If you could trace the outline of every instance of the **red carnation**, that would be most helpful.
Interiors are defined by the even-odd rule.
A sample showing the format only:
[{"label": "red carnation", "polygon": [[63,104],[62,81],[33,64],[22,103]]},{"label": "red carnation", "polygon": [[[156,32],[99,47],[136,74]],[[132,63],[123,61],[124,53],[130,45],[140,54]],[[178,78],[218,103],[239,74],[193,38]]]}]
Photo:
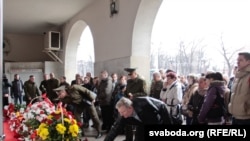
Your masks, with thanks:
[{"label": "red carnation", "polygon": [[40,104],[37,105],[38,108],[42,108],[42,105]]},{"label": "red carnation", "polygon": [[52,120],[47,120],[47,122],[50,126],[53,122]]}]

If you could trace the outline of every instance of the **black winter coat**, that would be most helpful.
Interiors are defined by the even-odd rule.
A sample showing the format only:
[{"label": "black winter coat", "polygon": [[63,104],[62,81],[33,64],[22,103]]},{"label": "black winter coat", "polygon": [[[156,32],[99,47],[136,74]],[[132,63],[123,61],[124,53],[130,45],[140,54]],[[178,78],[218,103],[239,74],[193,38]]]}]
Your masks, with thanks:
[{"label": "black winter coat", "polygon": [[155,125],[168,124],[172,124],[172,120],[168,111],[165,104],[161,101],[157,99],[147,96],[143,96],[145,97],[139,97],[132,99],[134,111],[136,112],[138,116],[141,121],[138,120],[132,117],[127,118],[119,117],[115,122],[110,131],[106,136],[104,141],[113,141],[117,135],[118,135],[120,130],[124,129],[124,126],[127,124],[132,125],[136,125],[136,131],[135,135],[140,141],[144,141],[144,126],[147,125]]}]

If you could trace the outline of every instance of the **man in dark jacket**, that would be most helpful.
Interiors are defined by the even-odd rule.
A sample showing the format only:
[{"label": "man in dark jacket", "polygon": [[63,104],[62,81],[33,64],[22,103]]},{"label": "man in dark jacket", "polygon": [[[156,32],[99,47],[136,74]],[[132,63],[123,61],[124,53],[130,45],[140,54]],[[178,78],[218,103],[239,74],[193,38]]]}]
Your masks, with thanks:
[{"label": "man in dark jacket", "polygon": [[102,125],[102,130],[110,130],[110,129],[112,125],[114,120],[113,119],[113,111],[111,102],[112,90],[112,80],[107,71],[102,71],[100,75],[100,81],[101,79],[97,92],[98,90],[97,98],[98,102],[100,105],[102,117],[103,124]]},{"label": "man in dark jacket", "polygon": [[[96,110],[93,103],[95,102],[95,99],[96,95],[91,91],[85,88],[80,85],[76,85],[76,84],[67,88],[63,85],[53,90],[57,93],[58,97],[58,99],[64,103],[65,104],[69,104],[73,106],[73,113],[77,121],[81,123],[82,122],[81,117],[81,115],[85,108],[90,114],[91,118],[98,133],[97,134],[96,138],[100,138],[102,136],[101,131],[100,121]],[[82,135],[84,135],[83,128],[82,130]]]},{"label": "man in dark jacket", "polygon": [[43,75],[44,79],[45,80],[41,81],[39,88],[39,90],[40,90],[42,94],[46,93],[47,84],[49,77],[49,75],[47,74],[45,74]]},{"label": "man in dark jacket", "polygon": [[32,102],[33,103],[37,102],[38,99],[32,100],[35,98],[40,95],[38,88],[35,82],[35,77],[34,75],[30,75],[29,80],[25,81],[24,84],[24,88],[26,103],[26,105],[30,104],[31,100]]},{"label": "man in dark jacket", "polygon": [[123,129],[126,124],[135,125],[137,126],[135,134],[135,141],[144,141],[144,125],[157,125],[168,124],[172,124],[172,120],[167,109],[166,110],[166,105],[161,101],[151,97],[138,97],[131,100],[127,98],[123,97],[117,102],[116,107],[120,114],[120,116],[116,121],[110,131],[105,138],[104,141],[113,141],[118,134],[121,129]]},{"label": "man in dark jacket", "polygon": [[24,86],[23,82],[20,78],[19,74],[15,74],[14,76],[14,80],[12,81],[11,94],[11,98],[14,98],[14,103],[15,105],[18,104],[18,100],[19,100],[19,104],[22,104],[23,100],[22,96],[23,98],[23,95],[22,94],[24,90]]},{"label": "man in dark jacket", "polygon": [[57,94],[52,90],[59,87],[60,83],[59,79],[56,78],[54,73],[50,73],[50,79],[47,80],[47,85],[46,90],[48,98],[55,104],[56,104],[56,101],[53,101],[57,98]]}]

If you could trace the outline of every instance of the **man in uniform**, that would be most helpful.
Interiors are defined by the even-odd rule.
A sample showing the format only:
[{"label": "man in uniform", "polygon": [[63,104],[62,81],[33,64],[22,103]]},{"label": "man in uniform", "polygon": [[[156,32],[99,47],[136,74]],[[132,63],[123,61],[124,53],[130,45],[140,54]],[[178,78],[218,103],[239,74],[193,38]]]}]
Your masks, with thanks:
[{"label": "man in uniform", "polygon": [[[136,68],[125,68],[124,70],[128,72],[129,79],[127,80],[127,84],[125,92],[125,97],[129,98],[130,99],[137,98],[135,97],[147,96],[146,87],[146,81],[139,76],[136,71]],[[125,133],[126,137],[125,141],[133,141],[133,126],[131,125],[127,125],[125,128]]]},{"label": "man in uniform", "polygon": [[[94,126],[98,133],[97,134],[96,138],[100,138],[102,136],[101,131],[101,126],[99,118],[96,110],[93,103],[95,102],[96,94],[89,90],[85,88],[80,85],[73,85],[67,88],[63,85],[53,90],[57,93],[58,97],[58,99],[64,103],[65,104],[69,104],[73,106],[73,113],[77,121],[82,123],[81,116],[84,110],[85,107],[88,112],[89,112],[91,117],[94,124]],[[84,137],[84,131],[82,127],[82,134]]]},{"label": "man in uniform", "polygon": [[135,97],[143,96],[147,96],[146,87],[146,81],[140,77],[136,71],[136,68],[125,68],[124,70],[128,72],[129,78],[127,81],[127,87],[125,92],[125,96],[131,99]]}]

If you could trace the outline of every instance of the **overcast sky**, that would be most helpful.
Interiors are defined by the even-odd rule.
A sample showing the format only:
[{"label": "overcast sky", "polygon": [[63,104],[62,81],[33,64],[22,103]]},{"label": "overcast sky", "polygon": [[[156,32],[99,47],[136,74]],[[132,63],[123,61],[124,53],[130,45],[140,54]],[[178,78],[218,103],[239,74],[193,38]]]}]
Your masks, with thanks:
[{"label": "overcast sky", "polygon": [[[164,0],[160,8],[157,16],[155,22],[152,35],[152,42],[156,43],[156,44],[161,42],[168,51],[172,49],[172,52],[176,53],[176,49],[180,40],[189,41],[200,39],[205,39],[204,42],[207,46],[208,57],[214,58],[215,54],[219,52],[214,50],[220,46],[219,40],[222,33],[225,46],[231,49],[239,48],[245,46],[249,52],[250,40],[250,0]],[[218,57],[216,57],[217,61],[218,63]]]}]

